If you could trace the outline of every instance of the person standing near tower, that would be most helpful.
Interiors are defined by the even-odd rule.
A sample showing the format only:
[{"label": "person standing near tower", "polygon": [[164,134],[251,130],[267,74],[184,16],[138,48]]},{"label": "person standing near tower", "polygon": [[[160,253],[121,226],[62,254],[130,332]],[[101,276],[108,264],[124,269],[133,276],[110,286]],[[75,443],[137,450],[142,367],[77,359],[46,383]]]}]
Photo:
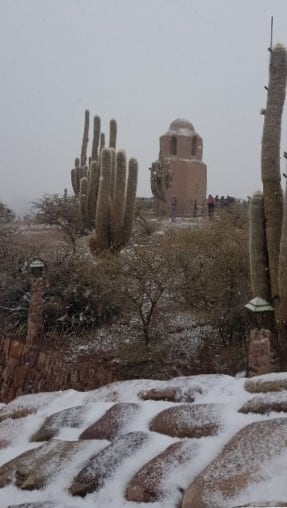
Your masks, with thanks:
[{"label": "person standing near tower", "polygon": [[210,193],[207,199],[208,216],[210,219],[213,218],[215,205],[215,200],[214,198]]}]

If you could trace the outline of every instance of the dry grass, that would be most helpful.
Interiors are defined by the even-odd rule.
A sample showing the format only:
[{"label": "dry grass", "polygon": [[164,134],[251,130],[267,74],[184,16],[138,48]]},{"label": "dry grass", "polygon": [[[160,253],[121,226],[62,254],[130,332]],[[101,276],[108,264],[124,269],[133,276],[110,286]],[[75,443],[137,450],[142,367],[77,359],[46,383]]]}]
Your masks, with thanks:
[{"label": "dry grass", "polygon": [[45,229],[40,227],[38,228],[33,228],[29,229],[19,232],[20,234],[18,238],[19,243],[23,245],[23,246],[28,245],[31,247],[35,247],[35,249],[43,251],[49,250],[54,247],[63,244],[63,245],[67,243],[64,234],[56,228]]}]

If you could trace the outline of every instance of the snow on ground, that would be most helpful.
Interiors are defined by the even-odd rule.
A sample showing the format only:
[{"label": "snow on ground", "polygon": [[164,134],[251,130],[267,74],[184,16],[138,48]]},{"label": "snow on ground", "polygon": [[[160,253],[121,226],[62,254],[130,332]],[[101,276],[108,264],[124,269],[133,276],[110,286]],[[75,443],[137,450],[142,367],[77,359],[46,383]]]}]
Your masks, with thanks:
[{"label": "snow on ground", "polygon": [[[47,417],[58,411],[76,406],[86,406],[82,423],[78,428],[62,427],[55,439],[66,441],[77,440],[82,432],[89,426],[103,416],[105,412],[117,402],[137,402],[141,409],[125,426],[124,432],[143,431],[148,433],[148,441],[131,456],[124,460],[123,464],[106,480],[104,486],[97,492],[89,494],[84,498],[72,497],[67,490],[87,459],[109,444],[106,440],[90,440],[87,447],[78,451],[71,461],[41,490],[21,490],[12,484],[0,489],[0,508],[6,508],[12,504],[33,502],[54,501],[57,508],[100,508],[104,507],[117,508],[137,508],[145,506],[152,508],[174,508],[180,499],[179,489],[185,490],[193,479],[213,460],[235,433],[250,423],[285,416],[274,412],[267,415],[237,413],[240,407],[256,395],[245,391],[244,386],[246,379],[220,375],[198,375],[200,376],[181,377],[166,381],[147,380],[141,379],[114,383],[89,392],[77,392],[73,390],[22,396],[0,409],[0,411],[24,408],[33,408],[37,412],[15,420],[10,419],[0,422],[0,443],[7,441],[11,444],[6,448],[0,449],[0,466],[24,452],[44,444],[28,441],[39,428]],[[146,463],[180,439],[149,431],[149,423],[160,411],[181,403],[140,399],[137,394],[141,391],[174,387],[178,387],[183,394],[194,390],[195,398],[193,405],[217,403],[220,413],[220,429],[218,435],[189,440],[194,443],[193,453],[188,464],[184,463],[168,473],[165,481],[166,492],[161,501],[145,504],[125,500],[125,491],[128,484],[138,470]],[[266,474],[270,479],[267,483],[260,480],[242,493],[236,500],[238,505],[247,503],[255,499],[287,499],[287,484],[285,477],[287,462],[287,453],[283,451],[281,456],[269,464]],[[267,380],[287,379],[287,373],[264,376]]]}]

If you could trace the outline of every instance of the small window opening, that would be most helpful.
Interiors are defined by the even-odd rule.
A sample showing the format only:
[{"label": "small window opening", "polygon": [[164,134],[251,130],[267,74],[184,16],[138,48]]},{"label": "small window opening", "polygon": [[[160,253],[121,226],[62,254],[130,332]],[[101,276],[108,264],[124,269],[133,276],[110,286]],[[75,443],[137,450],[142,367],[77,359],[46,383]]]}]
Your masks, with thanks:
[{"label": "small window opening", "polygon": [[173,136],[170,141],[170,154],[172,155],[176,155],[177,153],[177,138],[174,136]]},{"label": "small window opening", "polygon": [[191,152],[192,156],[195,156],[197,152],[198,144],[198,140],[197,136],[194,136],[192,140],[192,147]]}]

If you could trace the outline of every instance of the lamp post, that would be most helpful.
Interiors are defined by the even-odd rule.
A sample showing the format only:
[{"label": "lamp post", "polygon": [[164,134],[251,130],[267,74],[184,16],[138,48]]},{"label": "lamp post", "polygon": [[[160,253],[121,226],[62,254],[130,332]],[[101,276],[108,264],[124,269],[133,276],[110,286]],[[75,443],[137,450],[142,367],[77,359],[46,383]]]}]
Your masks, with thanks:
[{"label": "lamp post", "polygon": [[32,274],[35,278],[38,278],[42,277],[43,272],[44,268],[44,263],[41,259],[37,258],[32,261],[30,265],[30,270]]},{"label": "lamp post", "polygon": [[32,345],[36,344],[40,338],[43,326],[43,280],[42,276],[45,265],[43,261],[37,258],[32,261],[30,265],[30,270],[32,275],[31,288],[31,295],[29,307],[28,320],[28,324],[26,342],[27,344]]},{"label": "lamp post", "polygon": [[264,328],[264,325],[267,321],[268,313],[274,310],[272,306],[267,301],[260,297],[255,297],[246,304],[245,308],[252,312],[252,316],[253,326],[250,330],[248,349],[248,377],[264,374],[270,372],[270,342],[271,330]]}]

